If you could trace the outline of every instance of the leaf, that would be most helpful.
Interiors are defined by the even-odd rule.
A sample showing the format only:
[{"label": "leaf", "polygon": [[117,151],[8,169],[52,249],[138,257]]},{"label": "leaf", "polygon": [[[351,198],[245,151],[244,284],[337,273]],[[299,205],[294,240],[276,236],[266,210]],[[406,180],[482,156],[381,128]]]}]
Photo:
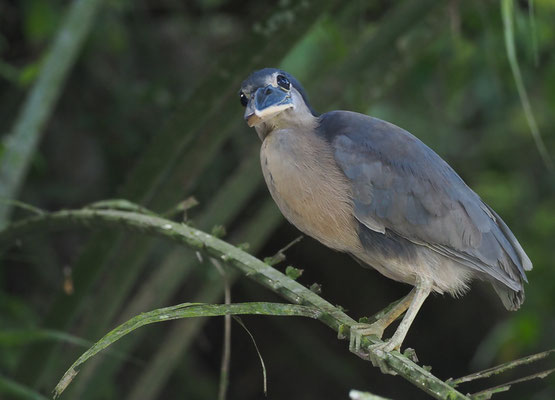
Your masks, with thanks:
[{"label": "leaf", "polygon": [[[45,58],[38,77],[34,85],[30,91],[13,125],[11,132],[3,137],[5,148],[0,159],[0,197],[9,198],[15,198],[23,182],[31,160],[44,131],[44,127],[53,110],[64,84],[65,78],[76,60],[83,43],[89,32],[96,14],[102,3],[100,0],[85,0],[73,2],[70,6],[55,40]],[[11,206],[0,205],[0,227],[5,226],[12,210]],[[44,1],[36,4],[46,4]]]},{"label": "leaf", "polygon": [[504,28],[505,45],[509,62],[526,119],[540,155],[546,167],[551,173],[555,173],[555,167],[541,136],[523,81],[517,58],[514,37],[514,29],[513,25],[514,13],[514,7],[513,0],[501,0],[501,10]]},{"label": "leaf", "polygon": [[47,400],[47,398],[34,390],[0,374],[0,393],[12,394],[21,399],[43,400]]},{"label": "leaf", "polygon": [[303,269],[298,269],[292,266],[287,266],[285,270],[286,275],[290,278],[294,280],[296,280],[301,276],[304,271]]},{"label": "leaf", "polygon": [[102,338],[77,359],[66,372],[53,390],[54,398],[58,398],[79,372],[77,368],[86,361],[124,336],[138,328],[149,324],[184,318],[197,317],[204,317],[241,314],[273,315],[290,316],[302,316],[315,318],[319,312],[311,307],[274,303],[242,303],[225,305],[210,305],[198,303],[184,303],[173,306],[157,309],[137,316],[118,326]]}]

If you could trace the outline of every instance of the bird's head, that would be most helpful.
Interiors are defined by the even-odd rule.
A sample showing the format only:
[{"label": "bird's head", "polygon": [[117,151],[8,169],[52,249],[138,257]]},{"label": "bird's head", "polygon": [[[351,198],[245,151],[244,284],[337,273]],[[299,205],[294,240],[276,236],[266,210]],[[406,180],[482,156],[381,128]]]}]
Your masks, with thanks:
[{"label": "bird's head", "polygon": [[239,94],[241,103],[245,108],[244,118],[250,127],[255,127],[259,136],[263,139],[274,129],[291,128],[297,126],[313,123],[317,115],[308,103],[304,90],[300,84],[293,76],[282,70],[271,68],[267,68],[252,73],[242,84]]}]

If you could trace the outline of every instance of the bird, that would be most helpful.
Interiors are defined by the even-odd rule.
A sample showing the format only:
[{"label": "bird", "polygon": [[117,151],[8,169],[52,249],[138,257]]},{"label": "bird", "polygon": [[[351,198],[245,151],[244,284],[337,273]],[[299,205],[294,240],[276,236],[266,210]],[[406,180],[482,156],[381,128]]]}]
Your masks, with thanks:
[{"label": "bird", "polygon": [[252,73],[242,82],[239,95],[241,105],[245,108],[244,118],[249,127],[254,127],[261,141],[260,158],[263,175],[271,196],[286,219],[304,233],[332,249],[349,254],[364,266],[373,268],[388,278],[414,286],[411,292],[382,317],[372,324],[357,324],[351,328],[350,350],[360,352],[361,337],[374,334],[381,339],[385,328],[404,314],[395,332],[389,339],[370,346],[369,352],[388,352],[400,349],[410,327],[425,300],[431,293],[450,294],[457,297],[465,293],[473,279],[489,281],[507,310],[517,310],[524,301],[524,282],[528,283],[525,271],[533,269],[531,261],[509,228],[497,213],[481,199],[437,153],[409,132],[391,123],[356,112],[338,110],[319,114],[313,109],[301,84],[290,74],[277,68],[265,68]]}]

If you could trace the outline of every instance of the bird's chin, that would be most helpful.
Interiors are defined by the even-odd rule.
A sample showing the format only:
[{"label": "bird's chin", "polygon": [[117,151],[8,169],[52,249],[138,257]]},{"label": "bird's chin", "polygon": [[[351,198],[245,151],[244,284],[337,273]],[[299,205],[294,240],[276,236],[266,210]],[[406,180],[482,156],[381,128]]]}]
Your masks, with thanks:
[{"label": "bird's chin", "polygon": [[260,117],[255,114],[251,114],[246,120],[249,127],[254,127],[258,126],[265,121]]},{"label": "bird's chin", "polygon": [[263,123],[275,118],[280,114],[285,111],[289,109],[294,108],[294,104],[286,103],[266,108],[262,110],[255,110],[255,112],[247,117],[246,120],[249,127],[255,127]]}]

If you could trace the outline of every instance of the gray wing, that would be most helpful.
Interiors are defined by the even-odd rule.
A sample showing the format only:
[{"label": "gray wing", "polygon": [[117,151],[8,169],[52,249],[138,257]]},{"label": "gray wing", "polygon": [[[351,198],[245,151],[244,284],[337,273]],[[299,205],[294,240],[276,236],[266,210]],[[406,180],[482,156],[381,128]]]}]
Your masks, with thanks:
[{"label": "gray wing", "polygon": [[332,145],[336,162],[352,184],[355,215],[358,220],[371,230],[383,233],[389,230],[417,244],[426,246],[443,255],[490,276],[516,291],[522,290],[522,280],[526,281],[525,270],[532,269],[532,264],[515,237],[500,217],[473,192],[446,162],[413,135],[395,125],[357,113],[342,111],[335,111],[321,115],[318,130]]}]

